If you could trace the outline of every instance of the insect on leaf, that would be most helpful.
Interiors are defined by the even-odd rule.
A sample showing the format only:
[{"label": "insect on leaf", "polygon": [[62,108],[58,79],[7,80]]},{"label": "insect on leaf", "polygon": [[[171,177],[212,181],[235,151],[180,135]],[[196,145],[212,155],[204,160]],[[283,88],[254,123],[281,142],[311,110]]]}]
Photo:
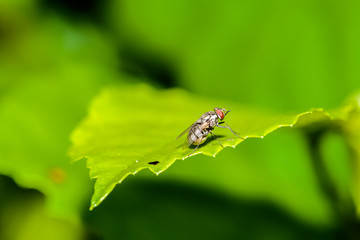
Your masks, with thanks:
[{"label": "insect on leaf", "polygon": [[[300,116],[313,113],[309,112],[298,115],[282,115],[258,111],[238,105],[236,103],[198,97],[190,94],[180,89],[156,90],[146,85],[112,87],[103,91],[91,104],[89,114],[84,120],[74,131],[71,138],[73,144],[69,152],[70,157],[74,160],[86,158],[91,177],[96,179],[90,210],[99,205],[113,189],[117,183],[121,183],[129,174],[135,174],[143,169],[150,169],[153,173],[158,174],[164,171],[178,159],[184,159],[190,156],[201,153],[210,156],[214,156],[223,149],[216,139],[212,139],[210,135],[206,141],[193,153],[195,146],[186,147],[186,134],[176,141],[176,137],[199,118],[204,112],[211,111],[216,107],[231,109],[224,120],[243,138],[254,137],[261,138],[280,127],[294,125]],[[237,137],[228,129],[219,128],[215,127],[214,132],[224,147],[234,147],[244,140]],[[323,110],[315,110],[321,117],[325,117]]]}]

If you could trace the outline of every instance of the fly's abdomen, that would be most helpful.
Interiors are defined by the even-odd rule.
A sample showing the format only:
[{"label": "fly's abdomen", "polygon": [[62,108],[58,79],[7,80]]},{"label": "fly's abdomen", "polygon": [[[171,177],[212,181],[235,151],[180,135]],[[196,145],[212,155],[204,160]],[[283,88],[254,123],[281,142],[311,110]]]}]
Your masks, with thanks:
[{"label": "fly's abdomen", "polygon": [[199,145],[205,142],[207,138],[207,136],[203,137],[201,137],[196,140],[196,141],[191,144],[195,145]]},{"label": "fly's abdomen", "polygon": [[196,125],[191,129],[190,130],[188,136],[188,141],[189,145],[193,145],[191,144],[197,145],[202,144],[206,140],[209,133],[208,129],[203,129],[201,125]]}]

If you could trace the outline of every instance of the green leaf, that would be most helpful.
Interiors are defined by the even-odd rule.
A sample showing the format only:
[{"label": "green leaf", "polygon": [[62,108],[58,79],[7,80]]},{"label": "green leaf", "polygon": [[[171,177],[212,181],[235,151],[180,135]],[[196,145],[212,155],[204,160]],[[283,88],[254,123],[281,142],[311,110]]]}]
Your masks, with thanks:
[{"label": "green leaf", "polygon": [[142,53],[134,52],[138,56],[146,55],[149,62],[154,62],[160,58],[173,64],[178,74],[177,84],[198,93],[210,96],[214,95],[274,109],[299,110],[299,112],[317,106],[332,109],[355,89],[359,88],[360,64],[360,28],[359,1],[321,1],[322,8],[314,7],[313,1],[305,1],[300,7],[296,2],[281,0],[268,2],[260,1],[239,1],[235,0],[225,1],[198,2],[179,0],[171,1],[157,0],[146,3],[139,0],[126,0],[122,1],[110,0],[108,23],[118,32],[119,41],[129,45],[126,49],[136,49]]},{"label": "green leaf", "polygon": [[[92,87],[89,80],[67,81],[53,78],[51,83],[46,79],[35,80],[20,85],[3,95],[0,107],[0,129],[2,133],[0,140],[0,173],[12,177],[21,187],[34,188],[46,195],[46,204],[52,215],[58,217],[72,221],[79,221],[81,206],[87,199],[90,193],[90,183],[87,177],[87,172],[81,164],[70,164],[66,154],[68,146],[68,136],[85,111],[86,102],[96,90],[96,82]],[[76,88],[81,88],[81,83],[88,84],[89,88],[80,97]],[[58,73],[60,79],[62,74]]]},{"label": "green leaf", "polygon": [[[131,239],[174,239],[174,225],[178,229],[183,229],[175,234],[177,239],[188,239],[190,234],[192,239],[251,239],[255,240],[268,239],[295,239],[308,239],[309,235],[313,239],[331,239],[333,226],[324,229],[319,226],[319,222],[314,226],[307,224],[303,224],[279,208],[267,202],[253,201],[246,199],[235,199],[228,195],[205,187],[169,179],[164,180],[160,178],[142,179],[140,176],[114,190],[109,198],[102,204],[100,209],[88,215],[88,223],[96,228],[97,232],[101,232],[104,239],[118,239],[123,236],[131,236]],[[219,159],[206,159],[213,163]],[[190,161],[181,165],[191,165]],[[127,227],[133,223],[137,227]],[[116,222],[116,227],[112,223]]]},{"label": "green leaf", "polygon": [[[191,95],[180,89],[174,89],[159,91],[145,85],[111,87],[102,92],[94,101],[91,106],[89,115],[72,134],[72,141],[73,145],[68,153],[74,161],[87,157],[87,165],[90,169],[90,178],[96,178],[95,191],[93,195],[90,210],[99,205],[113,189],[117,183],[121,183],[129,174],[135,174],[146,167],[156,174],[163,172],[178,159],[186,159],[193,151],[195,147],[186,147],[185,142],[186,136],[176,141],[175,139],[180,133],[198,119],[203,112],[212,111],[215,106],[233,110],[227,116],[225,121],[244,138],[262,138],[269,133],[281,127],[292,126],[300,119],[299,125],[307,124],[330,119],[330,115],[320,109],[316,109],[300,114],[292,114],[288,115],[271,113],[264,110],[258,111],[230,102],[204,98]],[[227,129],[215,128],[215,133],[224,147],[234,147],[244,140],[235,136]],[[214,156],[223,149],[215,139],[209,139],[191,155],[202,154]]]},{"label": "green leaf", "polygon": [[346,124],[343,124],[342,128],[344,132],[350,147],[351,147],[354,160],[351,167],[354,175],[353,176],[351,190],[354,200],[357,212],[357,216],[360,217],[360,92],[350,97],[346,105],[342,110],[342,114],[346,116],[347,120]]},{"label": "green leaf", "polygon": [[[0,94],[0,173],[11,177],[22,187],[37,189],[45,195],[47,209],[52,216],[79,223],[83,204],[88,201],[91,193],[91,184],[88,178],[88,171],[80,164],[70,164],[66,153],[69,147],[69,136],[72,130],[84,116],[89,101],[102,85],[113,81],[112,70],[107,63],[116,61],[112,57],[109,44],[92,27],[73,27],[66,22],[54,16],[37,21],[28,19],[25,26],[16,24],[16,28],[12,29],[17,37],[12,40],[0,46],[7,51],[0,51],[0,71],[1,75]],[[22,26],[28,30],[23,31]]]},{"label": "green leaf", "polygon": [[34,190],[19,188],[10,178],[0,175],[0,191],[2,194],[0,200],[0,239],[15,240],[47,239],[60,240],[67,239],[72,240],[83,239],[84,233],[84,229],[82,225],[78,223],[72,223],[63,219],[57,219],[44,208],[45,196],[39,192]]}]

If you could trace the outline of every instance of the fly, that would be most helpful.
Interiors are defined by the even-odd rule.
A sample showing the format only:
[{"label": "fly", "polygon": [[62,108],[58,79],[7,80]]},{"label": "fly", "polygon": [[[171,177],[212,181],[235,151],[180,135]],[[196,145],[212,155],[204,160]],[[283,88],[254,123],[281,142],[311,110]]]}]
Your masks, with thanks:
[{"label": "fly", "polygon": [[[188,132],[187,143],[188,147],[192,145],[196,145],[195,149],[188,155],[192,155],[200,145],[205,142],[207,138],[209,133],[216,138],[220,145],[223,147],[220,141],[217,137],[213,132],[214,126],[221,128],[227,128],[236,136],[244,140],[245,139],[239,136],[233,131],[227,123],[223,121],[224,117],[231,111],[226,109],[218,108],[214,108],[214,111],[210,111],[205,113],[194,123],[180,134],[176,139],[179,139],[183,135]],[[219,124],[224,124],[227,126],[222,126]]]}]

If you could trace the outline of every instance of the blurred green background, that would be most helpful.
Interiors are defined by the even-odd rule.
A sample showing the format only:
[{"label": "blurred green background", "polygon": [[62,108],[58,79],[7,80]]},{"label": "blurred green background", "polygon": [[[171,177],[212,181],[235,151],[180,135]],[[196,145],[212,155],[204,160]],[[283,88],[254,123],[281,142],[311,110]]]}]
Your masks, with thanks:
[{"label": "blurred green background", "polygon": [[352,155],[346,142],[336,130],[321,134],[315,154],[312,139],[320,129],[282,129],[262,139],[248,139],[234,150],[227,149],[214,158],[199,155],[176,164],[157,178],[145,170],[116,187],[106,201],[92,212],[88,211],[93,182],[89,180],[85,162],[71,164],[67,155],[70,134],[85,115],[89,103],[106,85],[145,82],[159,88],[180,87],[199,95],[231,100],[257,108],[262,108],[277,112],[301,112],[313,107],[336,108],[351,94],[360,87],[360,2],[355,0],[341,1],[310,0],[300,1],[221,1],[157,0],[151,1],[129,0],[88,1],[32,0],[0,1],[0,239],[215,239],[360,239],[359,224],[351,195]]}]

